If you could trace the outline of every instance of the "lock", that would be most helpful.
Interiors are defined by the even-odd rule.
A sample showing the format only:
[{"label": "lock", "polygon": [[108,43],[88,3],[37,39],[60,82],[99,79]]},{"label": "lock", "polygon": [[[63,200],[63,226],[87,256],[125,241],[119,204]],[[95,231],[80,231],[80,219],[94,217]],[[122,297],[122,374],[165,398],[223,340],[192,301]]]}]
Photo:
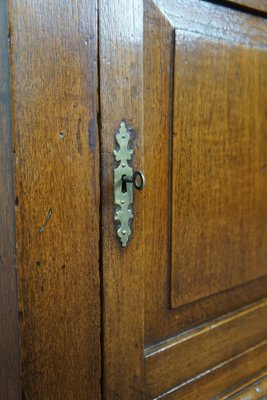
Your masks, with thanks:
[{"label": "lock", "polygon": [[134,188],[140,191],[145,187],[145,177],[141,171],[133,171],[133,168],[128,164],[132,160],[133,150],[129,147],[131,143],[131,133],[129,129],[127,129],[125,121],[121,121],[119,128],[115,134],[116,143],[117,143],[114,153],[115,159],[119,164],[114,169],[114,195],[115,213],[114,217],[116,228],[117,236],[121,243],[122,247],[126,247],[131,236],[131,227],[133,215]]}]

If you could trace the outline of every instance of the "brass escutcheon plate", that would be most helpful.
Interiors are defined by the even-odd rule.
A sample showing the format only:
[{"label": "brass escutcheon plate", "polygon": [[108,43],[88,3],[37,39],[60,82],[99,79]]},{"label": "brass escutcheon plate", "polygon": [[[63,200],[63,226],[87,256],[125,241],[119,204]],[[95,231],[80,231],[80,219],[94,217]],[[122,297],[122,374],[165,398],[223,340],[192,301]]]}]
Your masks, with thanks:
[{"label": "brass escutcheon plate", "polygon": [[114,218],[116,226],[116,231],[122,247],[126,247],[131,235],[131,221],[133,218],[133,184],[129,182],[123,183],[122,176],[133,176],[133,169],[129,164],[129,162],[132,158],[133,150],[128,147],[131,140],[131,134],[124,121],[121,121],[120,125],[115,134],[117,145],[114,151],[115,160],[119,163],[114,170],[114,192],[115,214]]}]

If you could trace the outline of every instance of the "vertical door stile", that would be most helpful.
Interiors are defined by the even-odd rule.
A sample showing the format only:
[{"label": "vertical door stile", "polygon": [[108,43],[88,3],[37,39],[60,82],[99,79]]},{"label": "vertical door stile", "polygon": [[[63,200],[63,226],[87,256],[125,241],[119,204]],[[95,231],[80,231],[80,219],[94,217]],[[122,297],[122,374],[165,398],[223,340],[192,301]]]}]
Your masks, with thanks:
[{"label": "vertical door stile", "polygon": [[103,303],[103,352],[104,356],[103,365],[103,389],[104,399],[142,399],[144,395],[143,373],[144,353],[144,256],[144,226],[145,194],[136,193],[134,203],[134,217],[132,238],[126,248],[122,248],[116,236],[116,230],[114,225],[113,180],[115,134],[121,121],[125,121],[127,126],[135,130],[133,167],[143,169],[144,164],[143,153],[143,0],[108,1],[100,0],[100,24],[99,28],[100,36],[100,90],[101,124],[102,225]]}]

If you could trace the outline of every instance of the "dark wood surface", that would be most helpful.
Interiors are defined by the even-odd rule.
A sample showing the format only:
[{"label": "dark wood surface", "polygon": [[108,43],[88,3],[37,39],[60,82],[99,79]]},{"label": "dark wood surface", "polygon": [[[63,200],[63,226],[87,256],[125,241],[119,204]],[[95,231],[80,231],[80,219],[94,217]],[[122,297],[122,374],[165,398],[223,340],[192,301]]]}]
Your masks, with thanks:
[{"label": "dark wood surface", "polygon": [[266,368],[258,373],[251,376],[243,381],[237,383],[221,394],[217,396],[217,400],[264,400],[267,396],[267,370]]},{"label": "dark wood surface", "polygon": [[[267,334],[267,324],[262,323],[267,319],[267,301],[263,300],[243,310],[232,313],[222,318],[190,331],[154,346],[146,350],[145,359],[146,386],[149,394],[154,397],[186,382],[217,366],[225,363],[229,360],[236,357],[240,354],[266,340]],[[239,365],[233,369],[233,376],[237,373],[237,368],[242,368],[243,374],[250,375],[250,370],[247,364],[243,365]],[[256,372],[259,368],[259,360],[255,359],[253,364]],[[267,364],[267,353],[265,353],[265,364],[261,365],[261,368]],[[179,364],[183,368],[176,368]]]},{"label": "dark wood surface", "polygon": [[[249,70],[255,82],[260,77],[257,61],[250,68],[248,53],[260,55],[260,62],[263,69],[266,43],[266,23],[261,18],[209,3],[193,0],[188,5],[187,1],[145,1],[144,45],[144,130],[142,130],[142,104],[140,88],[142,80],[142,71],[140,65],[142,36],[136,23],[143,14],[137,3],[120,7],[114,2],[102,2],[100,8],[100,81],[101,117],[102,231],[103,303],[103,332],[104,398],[155,398],[161,396],[180,398],[197,398],[200,391],[203,399],[217,395],[233,384],[266,366],[266,329],[262,327],[266,309],[264,300],[248,307],[218,319],[224,314],[266,296],[266,278],[262,277],[263,263],[248,283],[244,277],[231,289],[222,282],[222,294],[220,298],[215,295],[182,309],[170,310],[168,263],[170,246],[168,220],[173,216],[168,212],[170,188],[170,133],[172,129],[174,46],[174,32],[178,27],[183,38],[193,45],[189,30],[204,37],[208,47],[215,43],[229,48],[228,63],[231,58],[231,49],[236,47],[244,51],[243,67]],[[132,240],[126,249],[121,249],[116,237],[111,200],[113,196],[114,134],[122,119],[126,119],[128,125],[137,131],[137,151],[134,166],[141,169],[143,165],[148,184],[142,193],[136,197],[134,231]],[[256,138],[263,142],[257,162],[265,163],[264,133],[259,128]],[[143,335],[147,345],[159,340],[157,352],[154,346],[146,348],[145,360],[142,355]],[[196,96],[190,98],[192,106],[196,104],[196,112],[201,114],[198,96],[200,91],[196,89]],[[200,326],[180,336],[179,332],[213,319],[207,326]],[[260,198],[266,195],[260,184],[256,191]],[[145,303],[143,301],[143,270],[145,270]],[[163,338],[173,335],[173,342],[160,342]],[[145,329],[143,334],[143,305],[146,312]],[[259,211],[264,218],[266,209],[263,203]],[[196,282],[201,288],[203,273]],[[237,114],[237,130],[240,123],[241,114]],[[247,98],[241,91],[240,100]],[[237,55],[233,63],[240,62]],[[143,366],[145,362],[145,374],[143,378]],[[251,150],[253,156],[256,145]]]},{"label": "dark wood surface", "polygon": [[143,45],[143,0],[123,1],[119,3],[115,0],[100,0],[100,88],[101,110],[101,153],[102,227],[103,306],[103,350],[104,366],[103,375],[104,385],[103,396],[104,400],[119,399],[133,399],[140,400],[144,398],[143,370],[144,362],[143,358],[144,292],[144,216],[146,212],[146,198],[145,189],[141,192],[135,193],[134,210],[133,236],[127,248],[122,248],[117,238],[114,224],[113,189],[113,170],[115,163],[113,152],[115,143],[114,135],[122,119],[135,131],[133,166],[137,169],[143,170],[144,163],[143,141],[144,137],[143,124],[143,92],[142,87],[143,77],[142,73],[143,65],[142,49]]},{"label": "dark wood surface", "polygon": [[[160,182],[160,185],[147,185],[146,196],[157,201],[150,201],[151,212],[146,214],[146,314],[145,335],[147,344],[176,334],[180,331],[217,317],[266,296],[267,277],[255,278],[265,274],[264,240],[266,204],[264,198],[266,189],[264,168],[266,157],[266,125],[263,120],[265,103],[260,99],[264,74],[260,73],[266,63],[266,23],[264,19],[212,4],[198,1],[191,2],[191,8],[184,2],[146,2],[145,15],[144,49],[145,147],[146,175],[148,182]],[[214,79],[209,83],[220,86],[223,82],[219,71],[226,67],[225,78],[235,80],[228,90],[229,101],[226,97],[227,91],[221,90],[222,99],[215,98],[218,112],[210,138],[219,134],[228,137],[222,131],[228,127],[228,115],[222,113],[228,106],[235,107],[236,113],[229,115],[229,129],[233,133],[227,149],[218,143],[216,149],[221,149],[220,156],[224,161],[221,170],[228,174],[222,182],[221,188],[226,187],[224,205],[229,204],[229,210],[224,209],[225,223],[230,214],[240,202],[237,196],[244,190],[252,195],[242,194],[243,208],[231,215],[243,221],[250,233],[242,239],[236,229],[242,230],[236,223],[232,225],[232,237],[228,244],[236,247],[236,265],[223,276],[226,266],[220,267],[217,274],[212,261],[209,269],[204,268],[207,260],[202,260],[202,268],[190,269],[194,262],[198,263],[203,251],[193,258],[193,243],[189,236],[195,231],[198,238],[196,221],[192,224],[192,216],[200,212],[196,195],[191,197],[187,177],[173,176],[174,196],[172,194],[169,159],[174,165],[174,174],[180,171],[185,174],[185,163],[197,148],[195,138],[183,152],[176,148],[170,158],[170,130],[176,130],[174,147],[180,139],[179,132],[186,132],[189,142],[193,130],[203,132],[205,111],[208,106],[208,95],[202,96],[200,91],[206,89],[209,77],[201,78],[214,59],[211,55],[209,64],[204,67],[199,61],[202,54],[208,56],[208,48],[213,48],[216,44],[227,53],[220,60]],[[260,103],[257,111],[263,114],[256,119],[263,125],[255,125],[255,141],[253,127],[254,111],[248,104],[251,92],[243,93],[231,73],[242,69],[250,71],[249,80],[254,79],[254,96]],[[173,288],[180,283],[189,303],[176,310],[170,311],[170,267],[173,263]],[[194,302],[193,291],[204,290],[209,285],[208,276],[218,285],[218,292]],[[195,192],[199,190],[199,199],[203,206],[208,207],[203,190],[214,192],[214,184],[198,184],[191,185]],[[221,229],[222,225],[219,220],[215,221],[216,208],[224,199],[221,194],[217,199],[217,206],[212,206],[203,227],[211,223]],[[207,180],[206,170],[211,166],[211,157],[203,157],[203,165],[197,171]],[[181,236],[181,217],[185,226],[192,226],[186,241]],[[241,177],[233,161],[228,160],[233,156],[243,163]],[[215,259],[225,247],[226,236],[223,243],[220,239],[217,243],[218,249],[214,251]],[[177,30],[179,43],[177,57],[175,53],[174,30],[178,25],[181,29]],[[193,87],[193,78],[186,83],[186,74],[199,78],[199,88]],[[247,255],[245,265],[239,256],[248,245],[252,249]],[[180,257],[183,247],[185,256],[191,261],[182,268]],[[196,36],[203,39],[202,53],[194,44]],[[234,279],[237,274],[240,278],[237,286],[227,284],[226,280]],[[179,105],[174,109],[172,89],[176,79],[175,100]],[[183,58],[183,47],[192,48],[190,56]],[[182,296],[182,291],[173,291],[173,306],[178,305],[174,295]],[[245,141],[240,130],[246,132],[252,142]],[[232,181],[232,190],[228,197],[228,189],[225,183]],[[247,155],[244,159],[238,149],[244,149],[245,144]],[[201,155],[205,148],[204,139],[199,148]],[[181,209],[180,204],[187,192],[188,196]],[[170,126],[173,113],[176,126]],[[261,266],[259,271],[257,257],[261,257]],[[171,244],[174,252],[172,261],[170,256]],[[250,63],[253,57],[262,61]],[[197,175],[195,171],[191,182],[195,182]],[[217,93],[216,89],[210,88],[209,93]],[[173,235],[169,233],[171,219]],[[174,201],[171,215],[170,201]],[[183,276],[191,282],[187,286]],[[234,257],[232,249],[227,256]],[[254,202],[254,208],[249,205],[248,201]],[[210,200],[210,194],[206,191],[206,198]],[[175,253],[180,249],[178,261]],[[210,235],[210,244],[215,236]],[[222,257],[218,257],[217,261],[222,262]],[[228,50],[232,58],[227,58]],[[210,146],[210,151],[214,151],[214,146]],[[254,234],[259,236],[254,242]],[[187,166],[190,174],[190,161]],[[241,111],[247,115],[245,120]],[[246,72],[242,76],[246,81]],[[196,154],[190,158],[196,160]],[[250,281],[245,277],[250,274]],[[241,141],[239,147],[235,142]],[[232,130],[235,124],[236,133]],[[219,169],[214,177],[218,177]],[[248,112],[243,111],[248,106]]]},{"label": "dark wood surface", "polygon": [[[228,389],[237,387],[243,385],[250,380],[253,380],[258,371],[266,369],[267,365],[266,361],[267,347],[267,341],[263,341],[257,345],[224,362],[209,369],[203,373],[171,389],[163,398],[169,400],[208,400],[216,400],[221,399],[225,400],[229,398],[228,393]],[[258,399],[258,394],[256,392],[254,398],[253,396],[250,400]],[[243,400],[248,400],[246,397],[240,398]],[[264,397],[260,399],[265,400]]]},{"label": "dark wood surface", "polygon": [[185,33],[177,29],[175,34],[172,153],[172,185],[171,279],[171,304],[174,308],[254,280],[267,274],[266,264],[267,256],[267,160],[267,75],[267,28],[265,41],[258,41],[257,47],[248,47],[241,41],[237,44],[193,33]]},{"label": "dark wood surface", "polygon": [[4,0],[0,2],[0,399],[7,400],[19,400],[21,396],[19,377],[19,349],[18,326],[17,283],[16,258],[15,215],[15,209],[13,177],[13,152],[12,141],[11,118],[10,78],[9,69],[8,38],[7,6],[7,2]]},{"label": "dark wood surface", "polygon": [[100,321],[99,252],[99,150],[97,124],[98,101],[97,56],[97,1],[85,1],[73,2],[40,0],[32,1],[9,0],[9,7],[14,150],[15,154],[15,175],[18,257],[19,312],[21,343],[21,359],[23,400],[100,399]]},{"label": "dark wood surface", "polygon": [[[145,215],[145,331],[146,355],[145,360],[146,392],[148,397],[166,396],[175,399],[197,398],[206,399],[216,395],[235,382],[229,375],[231,368],[238,380],[240,367],[244,378],[266,366],[266,346],[261,347],[262,354],[258,357],[260,343],[266,341],[266,307],[264,298],[267,294],[266,259],[267,184],[265,171],[267,162],[266,121],[266,81],[265,76],[267,51],[266,20],[259,16],[210,2],[198,1],[146,0],[145,5],[144,40],[144,149],[147,185],[146,200],[149,205]],[[248,358],[250,363],[243,366],[243,360]]]},{"label": "dark wood surface", "polygon": [[[5,76],[0,85],[0,142],[1,168],[0,230],[7,233],[0,241],[0,315],[4,328],[0,330],[0,371],[0,400],[32,400],[90,399],[119,400],[163,398],[184,400],[191,399],[241,399],[245,396],[257,396],[256,387],[266,392],[265,370],[267,366],[266,295],[266,169],[267,161],[265,108],[266,22],[263,18],[265,2],[239,1],[161,0],[99,1],[99,14],[97,0],[73,2],[41,0],[31,1],[9,0],[9,32],[5,18],[0,28],[0,70]],[[145,173],[147,184],[143,192],[135,194],[133,236],[127,248],[121,249],[115,233],[113,200],[114,134],[122,119],[135,131],[133,167]],[[13,145],[9,134],[11,127],[7,37],[11,60],[11,77]],[[17,320],[20,326],[22,391],[19,386]],[[14,204],[16,210],[18,282],[16,284]],[[14,155],[15,193],[12,184],[12,151]],[[217,238],[214,226],[226,228]],[[228,3],[242,4],[242,7],[223,7]],[[6,12],[3,1],[0,5],[1,17]],[[184,235],[183,226],[194,229]],[[19,292],[19,306],[16,300],[17,285]]]},{"label": "dark wood surface", "polygon": [[250,12],[251,10],[255,10],[265,12],[266,14],[267,10],[267,1],[265,0],[225,0],[225,4],[227,7],[227,4],[232,5],[238,5],[244,6],[247,11]]}]

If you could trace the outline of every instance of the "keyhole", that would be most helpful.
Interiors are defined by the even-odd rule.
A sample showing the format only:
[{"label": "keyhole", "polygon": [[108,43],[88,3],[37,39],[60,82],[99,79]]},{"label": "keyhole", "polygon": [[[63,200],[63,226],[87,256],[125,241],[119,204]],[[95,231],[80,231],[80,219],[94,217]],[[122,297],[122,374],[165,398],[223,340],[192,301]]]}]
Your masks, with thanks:
[{"label": "keyhole", "polygon": [[125,175],[122,176],[122,181],[121,192],[123,193],[127,193],[127,183],[123,178],[127,176]]}]

